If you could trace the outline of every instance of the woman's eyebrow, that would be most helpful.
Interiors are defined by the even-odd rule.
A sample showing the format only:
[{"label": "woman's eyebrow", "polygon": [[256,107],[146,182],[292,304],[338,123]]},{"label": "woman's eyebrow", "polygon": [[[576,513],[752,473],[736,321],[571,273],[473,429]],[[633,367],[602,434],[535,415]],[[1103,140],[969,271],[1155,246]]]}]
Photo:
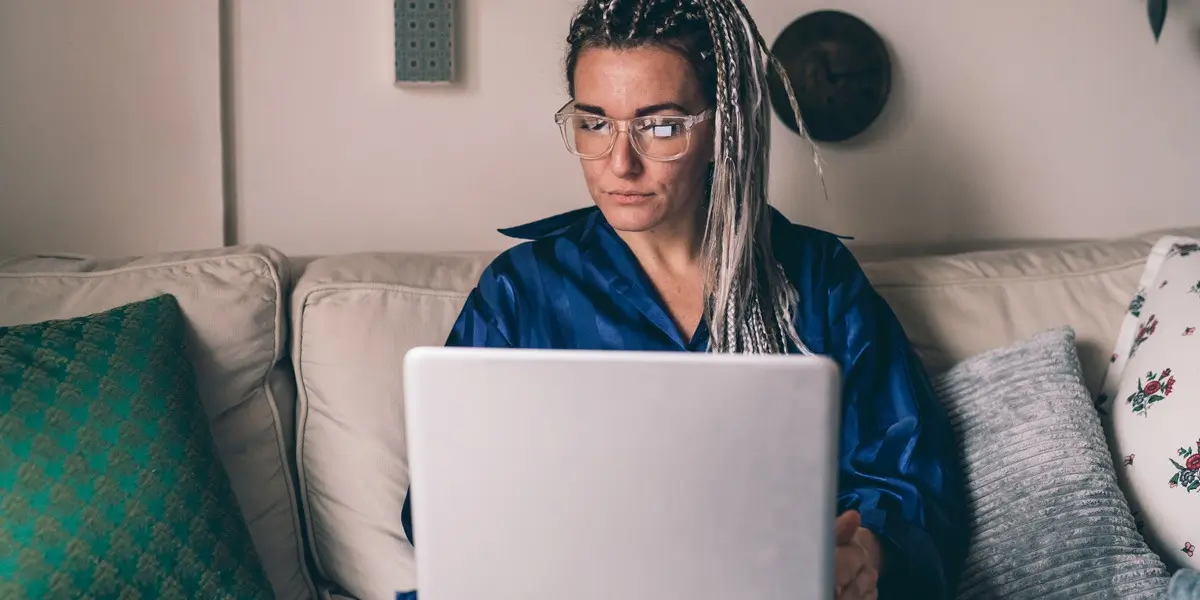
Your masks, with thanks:
[{"label": "woman's eyebrow", "polygon": [[674,111],[687,114],[689,112],[686,108],[679,104],[674,102],[666,102],[639,108],[634,114],[639,117],[666,111]]},{"label": "woman's eyebrow", "polygon": [[[635,112],[635,116],[640,117],[666,111],[672,111],[689,114],[689,110],[685,107],[675,102],[665,102],[639,108]],[[574,106],[576,110],[600,116],[606,116],[606,111],[599,106],[577,103]]]}]

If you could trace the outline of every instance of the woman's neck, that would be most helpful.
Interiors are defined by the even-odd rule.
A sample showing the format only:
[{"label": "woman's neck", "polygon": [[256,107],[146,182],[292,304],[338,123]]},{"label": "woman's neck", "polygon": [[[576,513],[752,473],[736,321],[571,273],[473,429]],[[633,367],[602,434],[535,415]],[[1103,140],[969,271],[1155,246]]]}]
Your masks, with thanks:
[{"label": "woman's neck", "polygon": [[617,232],[645,270],[667,274],[680,275],[695,271],[701,260],[701,250],[705,223],[699,214],[694,214],[689,218],[670,220],[652,229],[639,232]]}]

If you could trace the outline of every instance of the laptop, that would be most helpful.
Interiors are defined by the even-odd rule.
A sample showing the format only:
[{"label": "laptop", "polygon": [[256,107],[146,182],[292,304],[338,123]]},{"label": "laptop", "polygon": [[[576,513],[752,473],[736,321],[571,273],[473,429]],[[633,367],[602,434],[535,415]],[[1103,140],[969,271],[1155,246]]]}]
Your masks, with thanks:
[{"label": "laptop", "polygon": [[646,600],[811,599],[831,597],[840,383],[837,364],[825,358],[651,352],[565,351],[459,348],[416,348],[405,355],[404,370],[413,527],[420,600]]}]

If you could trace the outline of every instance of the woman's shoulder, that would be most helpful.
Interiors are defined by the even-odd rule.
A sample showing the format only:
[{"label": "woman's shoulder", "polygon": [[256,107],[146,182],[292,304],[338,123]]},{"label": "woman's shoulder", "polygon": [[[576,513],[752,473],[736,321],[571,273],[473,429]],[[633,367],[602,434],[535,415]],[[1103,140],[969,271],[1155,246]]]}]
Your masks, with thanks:
[{"label": "woman's shoulder", "polygon": [[499,233],[521,241],[498,255],[482,270],[463,310],[485,314],[488,321],[505,336],[506,344],[518,343],[519,334],[515,330],[517,322],[531,323],[548,315],[547,306],[557,300],[565,290],[586,280],[583,255],[598,209],[585,207],[514,227],[500,229]]},{"label": "woman's shoulder", "polygon": [[558,270],[565,258],[577,253],[571,248],[578,248],[593,226],[599,209],[592,206],[569,211],[516,226],[498,229],[499,233],[520,242],[504,251],[494,258],[482,274],[481,284],[488,280],[500,280],[511,283],[532,277],[541,277]]},{"label": "woman's shoulder", "polygon": [[811,227],[790,223],[780,215],[772,227],[773,248],[777,259],[798,296],[796,321],[802,326],[801,336],[813,351],[824,352],[847,340],[832,334],[830,329],[854,307],[862,307],[862,300],[873,296],[873,288],[853,253],[843,241],[850,238]]},{"label": "woman's shoulder", "polygon": [[516,226],[504,228],[498,230],[501,234],[514,239],[529,241],[536,241],[582,232],[600,211],[595,205],[572,210]]},{"label": "woman's shoulder", "polygon": [[810,283],[821,281],[831,283],[848,275],[857,275],[860,266],[844,242],[853,238],[793,222],[772,207],[772,244],[775,255],[789,277],[797,283],[806,281]]}]

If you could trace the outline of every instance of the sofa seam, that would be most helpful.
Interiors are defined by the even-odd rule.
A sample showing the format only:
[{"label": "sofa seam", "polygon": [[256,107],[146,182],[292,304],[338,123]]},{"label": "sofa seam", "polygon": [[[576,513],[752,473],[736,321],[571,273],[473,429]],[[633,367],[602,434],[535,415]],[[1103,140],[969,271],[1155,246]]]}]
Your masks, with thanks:
[{"label": "sofa seam", "polygon": [[283,308],[284,284],[279,272],[265,256],[250,254],[251,258],[259,260],[266,266],[275,286],[274,311],[274,334],[272,359],[262,375],[260,384],[265,395],[272,418],[275,435],[275,443],[280,462],[284,469],[283,480],[288,499],[288,509],[294,529],[294,541],[296,545],[298,570],[305,588],[313,598],[319,597],[319,591],[306,563],[304,536],[300,532],[302,525],[298,512],[300,501],[292,483],[288,467],[288,455],[280,415],[270,383],[271,374],[283,358],[284,327],[291,324],[285,323],[287,311]]},{"label": "sofa seam", "polygon": [[386,291],[404,293],[415,295],[448,298],[461,298],[469,295],[470,291],[437,290],[402,284],[374,283],[342,283],[328,282],[315,285],[304,292],[304,304],[308,305],[309,297],[318,292],[335,291],[352,291],[356,290],[375,291]]},{"label": "sofa seam", "polygon": [[1115,265],[1090,269],[1085,271],[1071,271],[1033,276],[974,277],[958,280],[927,283],[890,283],[886,282],[873,284],[877,289],[929,289],[958,286],[970,286],[994,284],[1025,283],[1023,282],[1036,283],[1055,280],[1072,280],[1104,274],[1137,266],[1146,262],[1147,257],[1131,260]]},{"label": "sofa seam", "polygon": [[332,581],[329,571],[323,560],[316,541],[312,501],[307,478],[307,467],[304,460],[306,441],[306,432],[309,413],[309,403],[307,386],[304,382],[302,359],[304,345],[303,324],[308,303],[308,297],[316,290],[306,290],[299,305],[298,315],[294,315],[292,325],[294,340],[292,351],[293,369],[296,380],[297,397],[296,452],[297,475],[300,492],[299,496],[307,508],[304,512],[305,520],[304,526],[311,544],[311,555],[318,573],[323,579]]},{"label": "sofa seam", "polygon": [[56,277],[85,279],[159,268],[167,268],[189,266],[194,264],[220,261],[223,262],[234,259],[247,259],[257,260],[267,265],[277,283],[278,279],[272,264],[265,256],[255,253],[238,253],[234,254],[201,257],[149,264],[133,265],[127,265],[111,269],[106,269],[95,271],[76,272],[66,271],[4,272],[0,271],[0,278],[15,279]]},{"label": "sofa seam", "polygon": [[[308,387],[304,377],[303,364],[304,345],[306,338],[304,334],[304,324],[308,307],[313,306],[312,297],[318,293],[361,290],[398,293],[422,297],[450,298],[461,298],[471,293],[440,290],[433,290],[400,284],[350,282],[346,283],[328,282],[314,285],[303,291],[298,299],[299,310],[292,323],[295,340],[292,351],[293,367],[297,385],[297,426],[296,455],[298,478],[304,505],[310,508],[313,504],[310,487],[307,481],[307,466],[304,456],[307,439],[306,432],[309,413]],[[314,510],[305,510],[305,528],[312,543],[312,557],[320,575],[327,580],[333,581],[315,539]]]},{"label": "sofa seam", "polygon": [[[927,283],[895,283],[889,282],[873,283],[874,287],[881,289],[923,289],[958,286],[993,284],[1020,283],[1026,282],[1035,283],[1052,280],[1077,279],[1103,274],[1138,266],[1146,262],[1147,256],[1135,259],[1130,259],[1121,263],[1079,271],[1067,270],[1063,272],[1034,275],[1013,275],[997,277],[976,276],[960,279]],[[403,284],[356,282],[325,282],[317,284],[305,292],[305,303],[314,292],[336,290],[370,290],[395,291],[428,296],[451,297],[460,297],[469,295],[470,291],[439,290]],[[873,266],[886,269],[885,263],[872,263],[867,265],[868,269]]]}]

